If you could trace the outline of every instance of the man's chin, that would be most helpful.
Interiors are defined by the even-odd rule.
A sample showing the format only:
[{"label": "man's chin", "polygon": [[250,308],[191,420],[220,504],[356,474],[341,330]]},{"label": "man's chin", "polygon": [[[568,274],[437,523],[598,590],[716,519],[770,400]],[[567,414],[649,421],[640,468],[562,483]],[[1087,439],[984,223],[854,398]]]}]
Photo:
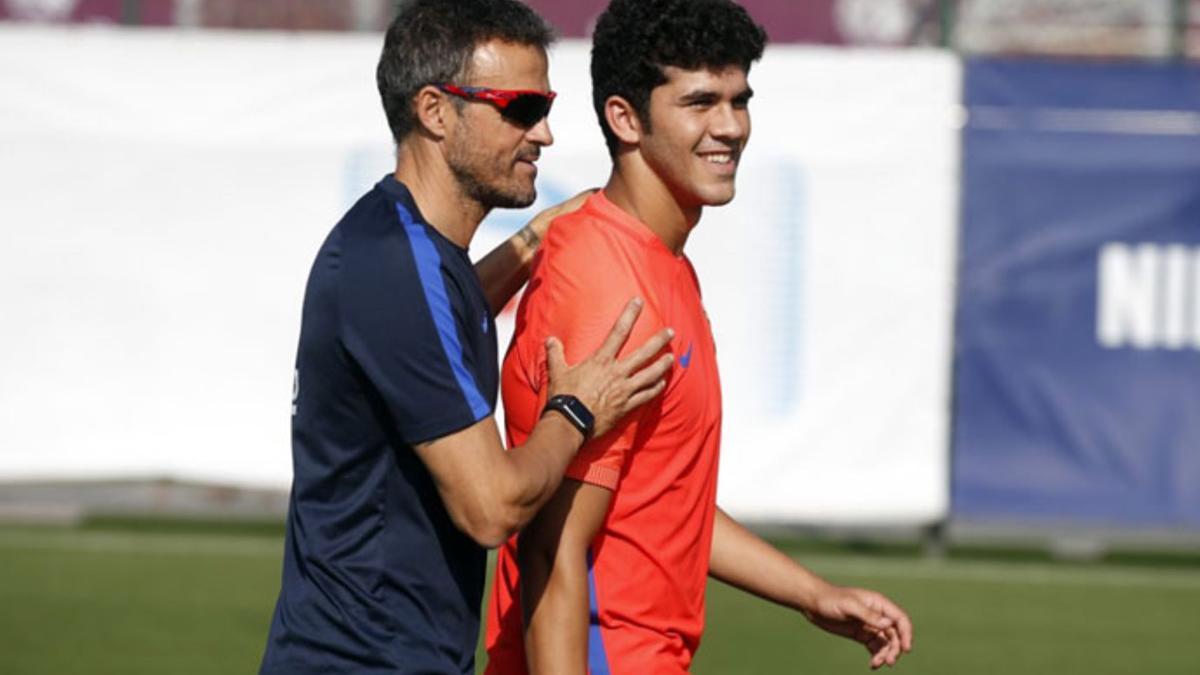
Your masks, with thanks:
[{"label": "man's chin", "polygon": [[526,190],[503,189],[476,183],[469,186],[467,193],[470,197],[488,209],[500,208],[505,209],[522,209],[531,205],[536,201],[537,193],[533,187]]},{"label": "man's chin", "polygon": [[522,209],[530,206],[536,201],[537,193],[534,191],[530,193],[515,194],[497,193],[492,195],[490,199],[484,202],[489,208],[518,209]]},{"label": "man's chin", "polygon": [[733,201],[737,191],[731,188],[727,190],[716,191],[705,196],[704,204],[707,206],[717,207],[726,205]]}]

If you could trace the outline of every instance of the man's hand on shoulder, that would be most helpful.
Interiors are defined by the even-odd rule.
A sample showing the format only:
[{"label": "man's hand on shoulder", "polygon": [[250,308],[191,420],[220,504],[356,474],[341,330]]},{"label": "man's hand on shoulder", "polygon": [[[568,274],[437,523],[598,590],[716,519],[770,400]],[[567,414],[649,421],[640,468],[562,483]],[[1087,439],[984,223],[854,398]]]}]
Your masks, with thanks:
[{"label": "man's hand on shoulder", "polygon": [[532,261],[553,220],[579,208],[594,191],[589,189],[564,202],[544,210],[538,214],[525,226],[478,261],[474,267],[494,314],[499,314],[528,280]]},{"label": "man's hand on shoulder", "polygon": [[519,233],[524,243],[532,250],[536,249],[548,232],[551,225],[555,219],[577,210],[593,195],[599,190],[592,188],[581,192],[569,199],[546,209],[538,213]]},{"label": "man's hand on shoulder", "polygon": [[[524,444],[505,453],[494,420],[490,415],[467,428],[415,446],[416,453],[430,471],[453,522],[483,547],[498,546],[528,521],[554,493],[568,464],[585,439],[566,418],[540,420]],[[635,299],[629,303],[601,346],[590,356],[574,366],[567,367],[561,343],[552,338],[547,344],[548,395],[568,394],[577,398],[594,415],[593,430],[598,437],[613,428],[626,414],[662,393],[672,357],[669,353],[653,358],[664,350],[672,335],[670,328],[660,331],[624,358],[617,359],[643,306]]]},{"label": "man's hand on shoulder", "polygon": [[606,339],[593,354],[574,366],[567,366],[562,343],[553,336],[546,341],[548,398],[563,394],[574,396],[588,408],[594,418],[594,435],[598,437],[608,432],[627,414],[660,394],[666,387],[665,376],[674,358],[670,352],[654,358],[664,350],[675,333],[669,328],[661,330],[623,359],[617,358],[628,338],[643,306],[643,300],[634,299],[629,302]]}]

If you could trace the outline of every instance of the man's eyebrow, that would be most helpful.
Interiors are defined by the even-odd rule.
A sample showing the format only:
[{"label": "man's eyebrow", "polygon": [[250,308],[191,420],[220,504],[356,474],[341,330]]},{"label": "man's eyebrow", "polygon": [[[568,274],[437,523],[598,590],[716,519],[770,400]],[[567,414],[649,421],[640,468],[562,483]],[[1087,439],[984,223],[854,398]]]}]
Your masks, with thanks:
[{"label": "man's eyebrow", "polygon": [[[721,96],[718,91],[707,89],[696,89],[685,94],[680,97],[679,101],[684,104],[720,101]],[[733,97],[734,101],[744,102],[749,100],[754,96],[754,91],[748,87]]]},{"label": "man's eyebrow", "polygon": [[685,94],[680,97],[680,102],[687,104],[699,102],[710,102],[718,99],[719,95],[716,91],[707,89],[696,89]]}]

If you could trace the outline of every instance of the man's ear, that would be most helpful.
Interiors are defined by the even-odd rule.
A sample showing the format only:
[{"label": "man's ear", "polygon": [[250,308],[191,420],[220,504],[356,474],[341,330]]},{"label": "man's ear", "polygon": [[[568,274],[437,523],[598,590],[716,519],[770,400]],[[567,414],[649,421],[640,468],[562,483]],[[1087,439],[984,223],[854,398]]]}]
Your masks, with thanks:
[{"label": "man's ear", "polygon": [[637,112],[629,101],[622,97],[615,95],[608,97],[604,105],[604,115],[609,128],[621,143],[631,145],[639,145],[643,133],[643,127],[642,122]]},{"label": "man's ear", "polygon": [[445,137],[447,133],[447,127],[450,122],[448,109],[452,104],[447,95],[432,85],[427,85],[419,90],[414,96],[412,102],[413,110],[418,126],[431,136],[439,140]]}]

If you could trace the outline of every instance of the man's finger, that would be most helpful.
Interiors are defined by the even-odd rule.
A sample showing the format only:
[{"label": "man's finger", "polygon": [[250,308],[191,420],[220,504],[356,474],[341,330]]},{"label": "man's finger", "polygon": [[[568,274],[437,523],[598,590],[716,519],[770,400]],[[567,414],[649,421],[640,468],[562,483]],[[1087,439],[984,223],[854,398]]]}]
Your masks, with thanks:
[{"label": "man's finger", "polygon": [[590,188],[577,194],[565,201],[550,207],[545,210],[536,217],[540,218],[544,215],[550,218],[555,218],[578,210],[584,203],[589,198],[598,191],[596,188]]},{"label": "man's finger", "polygon": [[880,638],[875,638],[866,646],[871,653],[870,666],[872,670],[882,667],[886,661],[884,655],[887,643]]},{"label": "man's finger", "polygon": [[660,380],[651,387],[639,391],[629,398],[622,411],[622,414],[628,413],[661,394],[665,388],[666,384],[665,380]]},{"label": "man's finger", "polygon": [[566,370],[567,366],[562,343],[555,337],[549,337],[545,343],[547,370],[547,374],[550,381],[556,381],[559,376]]},{"label": "man's finger", "polygon": [[558,205],[557,208],[559,214],[573,212],[582,206],[584,202],[599,190],[596,188],[589,188],[577,194],[568,200]]},{"label": "man's finger", "polygon": [[600,348],[595,352],[594,356],[603,362],[614,359],[626,342],[639,315],[644,302],[639,298],[634,298],[628,303]]},{"label": "man's finger", "polygon": [[667,372],[673,362],[674,358],[672,354],[665,354],[653,363],[629,378],[628,383],[630,387],[630,391],[636,392],[650,385],[663,377]]},{"label": "man's finger", "polygon": [[844,613],[861,622],[867,630],[876,633],[880,633],[893,626],[892,619],[857,597],[851,597],[843,608]]},{"label": "man's finger", "polygon": [[878,634],[874,634],[864,641],[864,646],[873,657],[878,656],[884,649],[887,645],[886,639],[882,636]]},{"label": "man's finger", "polygon": [[879,603],[883,614],[889,618],[896,630],[901,647],[905,652],[912,651],[913,629],[912,623],[905,611],[885,596],[880,596]]},{"label": "man's finger", "polygon": [[536,231],[538,236],[543,236],[548,229],[551,221],[563,215],[576,211],[597,190],[593,188],[579,193],[568,200],[545,209],[539,213],[530,221],[529,226]]},{"label": "man's finger", "polygon": [[666,347],[674,335],[674,329],[666,328],[645,341],[640,347],[620,361],[619,365],[621,374],[627,374],[636,370]]},{"label": "man's finger", "polygon": [[895,623],[901,646],[905,652],[910,652],[913,647],[913,626],[910,617],[899,607],[894,608]]},{"label": "man's finger", "polygon": [[866,642],[865,646],[871,654],[871,668],[876,669],[886,665],[894,665],[896,661],[896,649],[899,643],[886,632],[876,633]]},{"label": "man's finger", "polygon": [[885,650],[886,661],[889,665],[895,665],[901,653],[901,646],[899,637],[895,628],[891,627],[886,631],[887,643]]}]

